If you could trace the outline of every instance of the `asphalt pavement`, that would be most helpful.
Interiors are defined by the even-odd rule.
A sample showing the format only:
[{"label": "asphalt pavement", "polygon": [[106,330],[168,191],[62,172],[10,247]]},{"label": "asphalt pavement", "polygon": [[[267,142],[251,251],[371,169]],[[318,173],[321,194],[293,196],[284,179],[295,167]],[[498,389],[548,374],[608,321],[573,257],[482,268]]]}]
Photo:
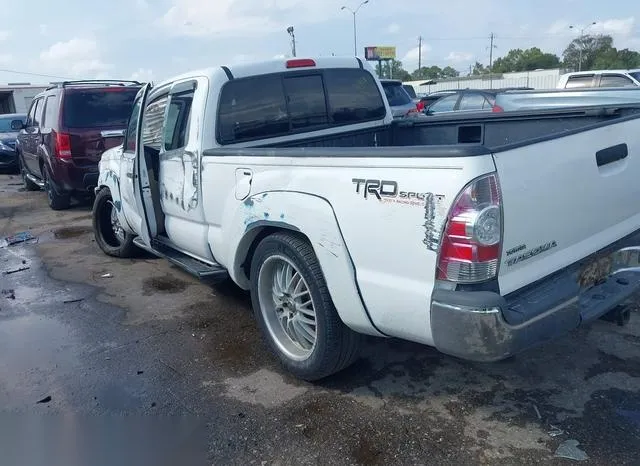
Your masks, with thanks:
[{"label": "asphalt pavement", "polygon": [[[163,260],[144,255],[127,261],[104,256],[92,238],[90,206],[78,205],[59,213],[49,209],[43,192],[25,192],[18,176],[0,175],[0,238],[28,231],[32,239],[0,248],[0,443],[4,464],[144,464],[190,464],[190,455],[206,458],[206,464],[426,464],[638,464],[640,460],[640,320],[636,309],[626,327],[599,321],[557,341],[497,364],[476,364],[457,360],[424,346],[396,340],[370,339],[359,362],[345,371],[315,385],[298,381],[281,369],[258,334],[247,294],[233,287],[208,287]],[[77,441],[70,442],[67,432],[72,432]]]}]

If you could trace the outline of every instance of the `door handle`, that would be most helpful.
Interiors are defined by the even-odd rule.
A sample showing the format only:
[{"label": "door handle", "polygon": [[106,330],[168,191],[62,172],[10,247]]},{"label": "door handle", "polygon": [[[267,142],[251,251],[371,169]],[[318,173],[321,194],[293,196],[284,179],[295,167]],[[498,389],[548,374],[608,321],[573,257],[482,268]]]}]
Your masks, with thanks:
[{"label": "door handle", "polygon": [[126,175],[128,178],[133,179],[134,177],[133,173],[131,172],[127,172]]},{"label": "door handle", "polygon": [[615,145],[601,150],[596,153],[596,158],[597,166],[600,167],[623,159],[628,156],[628,147],[626,143]]}]

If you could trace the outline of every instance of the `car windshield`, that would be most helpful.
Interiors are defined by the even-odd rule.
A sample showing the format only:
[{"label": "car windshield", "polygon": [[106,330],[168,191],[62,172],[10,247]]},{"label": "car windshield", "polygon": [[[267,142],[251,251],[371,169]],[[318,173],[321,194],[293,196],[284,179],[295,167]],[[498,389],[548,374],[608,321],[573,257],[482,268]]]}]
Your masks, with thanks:
[{"label": "car windshield", "polygon": [[411,103],[411,99],[410,97],[400,83],[383,83],[383,87],[388,101],[390,106],[398,106],[405,105]]},{"label": "car windshield", "polygon": [[16,132],[17,131],[11,128],[11,122],[14,120],[21,120],[25,124],[26,116],[18,116],[14,115],[6,118],[6,116],[0,117],[0,133]]},{"label": "car windshield", "polygon": [[67,92],[63,106],[63,112],[64,126],[68,128],[93,128],[119,126],[125,127],[131,113],[134,99],[139,89],[138,87],[124,89],[120,88],[110,88],[106,90],[86,90]]}]

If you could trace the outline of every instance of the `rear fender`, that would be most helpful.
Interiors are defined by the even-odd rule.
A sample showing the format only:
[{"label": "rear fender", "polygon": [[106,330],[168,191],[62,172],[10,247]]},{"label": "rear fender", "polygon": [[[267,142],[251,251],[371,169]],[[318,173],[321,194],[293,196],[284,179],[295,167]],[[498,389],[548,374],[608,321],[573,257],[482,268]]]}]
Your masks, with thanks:
[{"label": "rear fender", "polygon": [[226,264],[230,275],[234,281],[244,288],[249,288],[249,281],[244,271],[243,266],[255,239],[267,229],[288,230],[298,232],[307,237],[321,266],[328,289],[338,313],[345,325],[358,332],[376,336],[383,336],[372,324],[358,290],[354,266],[340,231],[338,223],[332,207],[326,199],[308,194],[296,192],[266,192],[255,195],[236,205],[235,211],[229,213],[228,231],[222,232],[223,238],[231,238],[227,245],[225,257],[218,257]]},{"label": "rear fender", "polygon": [[116,209],[117,214],[120,224],[125,231],[132,234],[136,234],[127,221],[122,208],[120,188],[120,159],[116,158],[104,157],[99,164],[99,176],[97,186],[95,189],[96,194],[100,189],[109,188],[111,195],[113,204]]}]

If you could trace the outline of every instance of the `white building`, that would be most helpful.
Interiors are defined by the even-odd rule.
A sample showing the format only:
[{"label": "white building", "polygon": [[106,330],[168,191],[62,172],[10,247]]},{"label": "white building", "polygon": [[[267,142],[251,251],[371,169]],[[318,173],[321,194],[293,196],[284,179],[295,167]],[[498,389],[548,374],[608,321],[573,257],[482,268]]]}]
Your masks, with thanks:
[{"label": "white building", "polygon": [[477,76],[468,76],[431,81],[433,83],[422,85],[430,80],[423,80],[409,81],[404,83],[412,85],[417,93],[429,93],[442,90],[461,89],[469,88],[476,89],[481,89],[513,87],[530,87],[536,89],[550,89],[555,88],[560,77],[565,71],[561,69],[552,69],[548,70],[540,70],[525,72],[519,72]]},{"label": "white building", "polygon": [[13,113],[26,113],[28,110],[32,100],[38,94],[50,86],[46,84],[40,85],[36,85],[29,83],[9,83],[7,84],[0,84],[0,114]]}]

